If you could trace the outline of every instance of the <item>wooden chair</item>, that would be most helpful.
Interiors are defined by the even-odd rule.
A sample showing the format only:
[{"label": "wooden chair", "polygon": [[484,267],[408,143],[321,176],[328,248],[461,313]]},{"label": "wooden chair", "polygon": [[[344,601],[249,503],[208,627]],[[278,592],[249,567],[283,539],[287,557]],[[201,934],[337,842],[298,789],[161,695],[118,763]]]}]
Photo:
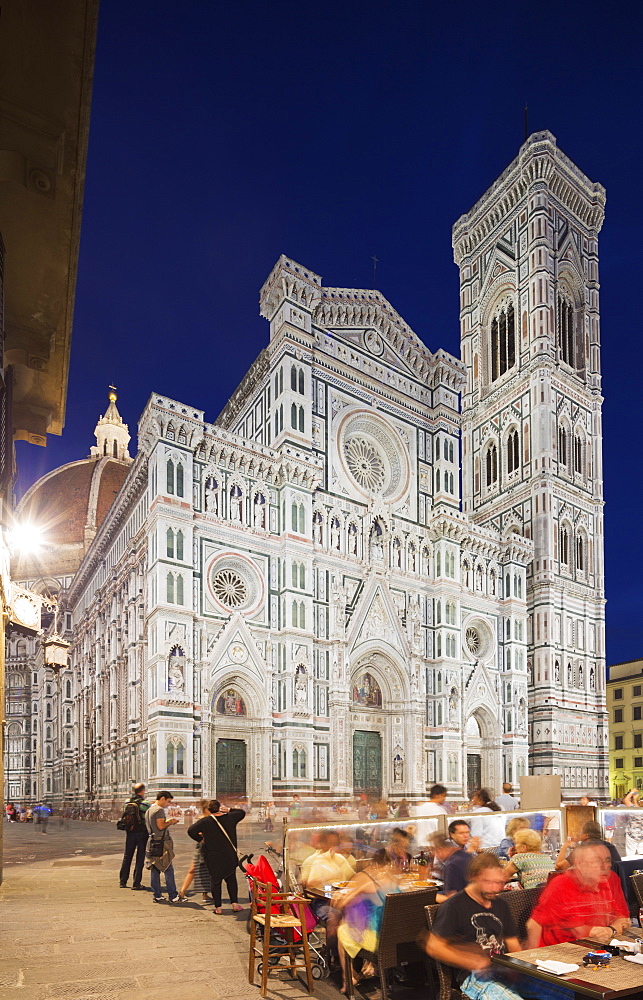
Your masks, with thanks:
[{"label": "wooden chair", "polygon": [[[249,983],[253,985],[255,976],[255,962],[258,958],[261,963],[261,996],[266,997],[268,975],[289,971],[292,978],[296,978],[298,969],[305,969],[309,994],[313,994],[313,980],[305,913],[307,902],[303,896],[277,891],[274,886],[252,879],[251,921],[249,953]],[[256,943],[258,925],[263,928],[263,939],[260,947]],[[273,931],[279,931],[283,938],[281,942],[270,939]],[[289,965],[281,965],[280,960],[285,954],[289,960]],[[294,936],[295,930],[300,936],[300,941],[295,941]]]},{"label": "wooden chair", "polygon": [[[416,942],[423,922],[423,912],[426,906],[435,901],[438,888],[427,888],[413,891],[387,894],[385,898],[377,953],[371,953],[361,950],[358,956],[370,960],[377,969],[380,982],[382,1000],[389,1000],[390,996],[388,978],[388,972],[406,962],[421,961],[423,957]],[[354,997],[354,987],[352,981],[352,960],[346,954],[345,980],[347,984],[346,997]]]},{"label": "wooden chair", "polygon": [[[463,995],[457,986],[454,980],[454,968],[435,959],[430,959],[435,965],[438,974],[439,994],[437,1000],[461,1000]],[[432,932],[434,923],[440,904],[425,906],[425,917],[427,926],[430,932]]]}]

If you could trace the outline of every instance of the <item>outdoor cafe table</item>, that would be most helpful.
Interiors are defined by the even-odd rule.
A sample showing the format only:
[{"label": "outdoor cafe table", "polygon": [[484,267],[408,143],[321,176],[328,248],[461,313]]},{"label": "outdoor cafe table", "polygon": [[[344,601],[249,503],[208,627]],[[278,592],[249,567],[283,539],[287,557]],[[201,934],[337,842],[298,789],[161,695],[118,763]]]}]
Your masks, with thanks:
[{"label": "outdoor cafe table", "polygon": [[[568,988],[579,996],[587,996],[603,1000],[643,994],[643,965],[625,961],[622,956],[612,957],[609,969],[599,969],[583,966],[583,957],[588,951],[602,948],[598,944],[585,941],[581,943],[566,943],[518,952],[491,956],[493,964]],[[534,963],[536,959],[561,961],[578,965],[579,969],[575,972],[560,976],[539,970]]]}]

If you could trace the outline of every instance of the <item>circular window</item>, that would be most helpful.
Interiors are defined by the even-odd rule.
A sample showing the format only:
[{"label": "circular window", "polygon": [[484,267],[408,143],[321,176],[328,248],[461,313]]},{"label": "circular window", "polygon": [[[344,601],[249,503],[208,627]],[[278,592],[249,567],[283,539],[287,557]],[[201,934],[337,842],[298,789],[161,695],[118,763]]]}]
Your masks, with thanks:
[{"label": "circular window", "polygon": [[215,602],[227,611],[250,612],[256,610],[263,600],[264,588],[261,576],[253,562],[244,556],[233,554],[224,554],[216,558],[211,564],[208,576],[209,591]]},{"label": "circular window", "polygon": [[410,474],[407,454],[408,450],[396,429],[378,415],[366,410],[353,410],[343,417],[338,429],[337,444],[339,459],[346,477],[361,494],[368,497],[380,497],[390,503],[400,499],[408,488]]},{"label": "circular window", "polygon": [[479,659],[488,657],[493,648],[493,640],[492,635],[487,625],[481,621],[474,621],[467,625],[464,634],[464,645],[469,655],[474,658]]},{"label": "circular window", "polygon": [[233,570],[229,569],[222,569],[213,577],[213,589],[216,596],[221,603],[230,608],[238,608],[243,606],[247,599],[247,587],[245,582],[240,575]]}]

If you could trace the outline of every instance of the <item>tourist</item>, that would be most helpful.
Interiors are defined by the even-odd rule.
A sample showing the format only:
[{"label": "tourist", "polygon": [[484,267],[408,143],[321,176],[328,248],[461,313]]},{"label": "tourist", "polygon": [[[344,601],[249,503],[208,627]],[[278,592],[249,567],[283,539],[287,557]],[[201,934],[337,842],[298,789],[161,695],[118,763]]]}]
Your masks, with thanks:
[{"label": "tourist", "polygon": [[550,872],[554,871],[554,864],[550,856],[542,852],[542,838],[537,831],[530,829],[519,829],[514,833],[515,852],[504,870],[507,881],[517,873],[521,886],[525,889],[530,889],[547,881]]},{"label": "tourist", "polygon": [[469,869],[469,882],[464,890],[453,895],[439,906],[431,932],[427,937],[426,950],[432,958],[455,968],[457,985],[464,995],[479,1000],[515,1000],[522,997],[539,997],[543,1000],[573,1000],[574,992],[525,976],[517,976],[491,965],[491,955],[521,950],[513,915],[500,894],[505,884],[502,864],[494,854],[482,853],[472,860]]},{"label": "tourist", "polygon": [[573,866],[574,849],[578,843],[589,842],[602,844],[607,847],[610,854],[612,869],[622,859],[615,846],[603,838],[600,825],[594,821],[589,821],[584,824],[578,837],[578,842],[569,837],[561,848],[556,861],[556,870],[564,871]]},{"label": "tourist", "polygon": [[302,809],[299,794],[294,793],[288,808],[289,817],[292,819],[300,819]]},{"label": "tourist", "polygon": [[[187,891],[193,882],[195,891],[202,893],[203,903],[210,902],[211,898],[208,894],[211,888],[211,876],[204,859],[202,842],[197,842],[195,848],[193,859],[187,872],[179,894],[183,899],[187,898]],[[202,799],[197,804],[196,808],[192,807],[190,812],[200,818],[208,815],[207,808],[208,800]]]},{"label": "tourist", "polygon": [[323,845],[323,849],[318,850],[309,860],[310,864],[302,866],[300,881],[304,887],[313,888],[319,888],[336,881],[349,881],[355,873],[356,862],[352,854],[346,855],[341,849],[342,845],[339,834],[333,830],[326,830],[319,846]]},{"label": "tourist", "polygon": [[378,859],[378,863],[382,861],[391,866],[402,871],[409,871],[412,860],[412,855],[409,850],[410,844],[410,833],[396,826],[392,831],[386,846],[375,852],[374,858]]},{"label": "tourist", "polygon": [[509,860],[513,855],[515,851],[514,837],[517,831],[523,829],[529,829],[530,824],[527,818],[523,817],[516,817],[508,820],[505,831],[505,835],[499,846],[498,855],[501,859]]},{"label": "tourist", "polygon": [[18,817],[16,807],[13,803],[8,803],[6,807],[6,816],[8,822],[18,822]]},{"label": "tourist", "polygon": [[545,887],[527,924],[528,936],[527,948],[550,945],[587,938],[601,944],[608,944],[611,939],[620,935],[630,926],[629,910],[624,897],[619,878],[611,869],[611,859],[606,845],[588,840],[579,844],[574,851],[574,867],[553,880]]},{"label": "tourist", "polygon": [[441,784],[435,784],[430,788],[429,795],[429,799],[415,803],[412,814],[416,817],[420,817],[439,815],[447,815],[448,811],[444,804],[447,796],[447,788]]},{"label": "tourist", "polygon": [[[157,793],[156,802],[147,809],[145,816],[146,825],[150,835],[147,853],[147,866],[150,871],[150,879],[153,892],[153,902],[158,903],[162,902],[163,898],[160,875],[164,873],[169,900],[174,903],[181,903],[181,898],[177,891],[173,866],[174,852],[174,845],[168,829],[179,822],[177,818],[167,818],[166,808],[173,799],[172,793],[164,790]],[[159,854],[149,852],[158,848],[159,841],[163,852]]]},{"label": "tourist", "polygon": [[513,811],[519,808],[519,801],[512,794],[512,784],[506,781],[502,786],[502,793],[497,796],[494,801],[499,806],[502,811]]},{"label": "tourist", "polygon": [[597,807],[597,802],[586,795],[582,795],[579,800],[579,805],[587,807]]},{"label": "tourist", "polygon": [[[346,892],[334,895],[332,899],[332,906],[340,912],[341,921],[337,930],[338,948],[343,979],[342,993],[347,993],[345,952],[352,960],[362,950],[373,953],[377,952],[385,898],[387,894],[400,891],[400,886],[388,867],[388,858],[385,852],[378,852],[363,871],[354,876]],[[365,962],[360,974],[353,972],[353,983],[357,984],[358,980],[376,974],[371,962]]]},{"label": "tourist", "polygon": [[[501,816],[482,816],[471,820],[471,834],[479,839],[481,850],[498,848],[505,835],[505,819]],[[500,811],[498,806],[491,798],[487,789],[479,788],[474,793],[471,799],[472,812],[489,814]]]},{"label": "tourist", "polygon": [[436,902],[440,903],[464,889],[467,883],[470,863],[477,849],[479,841],[472,839],[469,825],[463,820],[454,820],[449,824],[448,831],[452,849],[447,852],[443,844],[441,852],[444,858],[441,873],[443,884],[442,888],[436,897]]},{"label": "tourist", "polygon": [[276,808],[273,801],[270,801],[266,804],[264,816],[264,832],[274,832],[274,822],[276,818]]},{"label": "tourist", "polygon": [[203,841],[203,856],[211,876],[211,888],[214,904],[214,912],[219,915],[222,913],[222,896],[221,883],[225,881],[232,909],[237,912],[243,909],[238,900],[238,888],[236,871],[238,864],[237,841],[237,826],[246,816],[244,809],[229,809],[217,800],[210,800],[204,810],[205,815],[189,828],[187,833],[194,841]]},{"label": "tourist", "polygon": [[410,812],[408,800],[404,797],[399,803],[397,808],[395,812],[395,819],[405,819],[410,817]]},{"label": "tourist", "polygon": [[126,828],[126,838],[123,859],[119,875],[119,881],[121,889],[127,887],[132,861],[135,857],[133,882],[132,889],[137,890],[143,889],[141,883],[145,859],[145,855],[148,838],[148,832],[145,820],[145,815],[150,806],[145,800],[146,787],[143,783],[133,785],[133,791],[125,806],[121,820],[121,829]]}]

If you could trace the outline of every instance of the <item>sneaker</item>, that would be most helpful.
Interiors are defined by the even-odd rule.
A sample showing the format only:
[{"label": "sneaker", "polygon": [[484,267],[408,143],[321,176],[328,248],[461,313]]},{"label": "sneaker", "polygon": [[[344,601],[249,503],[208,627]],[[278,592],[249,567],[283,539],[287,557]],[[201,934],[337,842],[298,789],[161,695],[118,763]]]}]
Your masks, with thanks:
[{"label": "sneaker", "polygon": [[156,903],[160,903],[164,901],[164,897],[163,896],[159,896],[159,897],[154,896],[153,898],[153,902]]},{"label": "sneaker", "polygon": [[182,897],[182,896],[177,894],[176,896],[170,899],[170,902],[175,903],[179,903],[184,901],[186,897]]},{"label": "sneaker", "polygon": [[[142,885],[138,884],[136,885],[132,885],[132,890],[142,890],[144,887]],[[122,886],[125,887],[127,886]]]}]

